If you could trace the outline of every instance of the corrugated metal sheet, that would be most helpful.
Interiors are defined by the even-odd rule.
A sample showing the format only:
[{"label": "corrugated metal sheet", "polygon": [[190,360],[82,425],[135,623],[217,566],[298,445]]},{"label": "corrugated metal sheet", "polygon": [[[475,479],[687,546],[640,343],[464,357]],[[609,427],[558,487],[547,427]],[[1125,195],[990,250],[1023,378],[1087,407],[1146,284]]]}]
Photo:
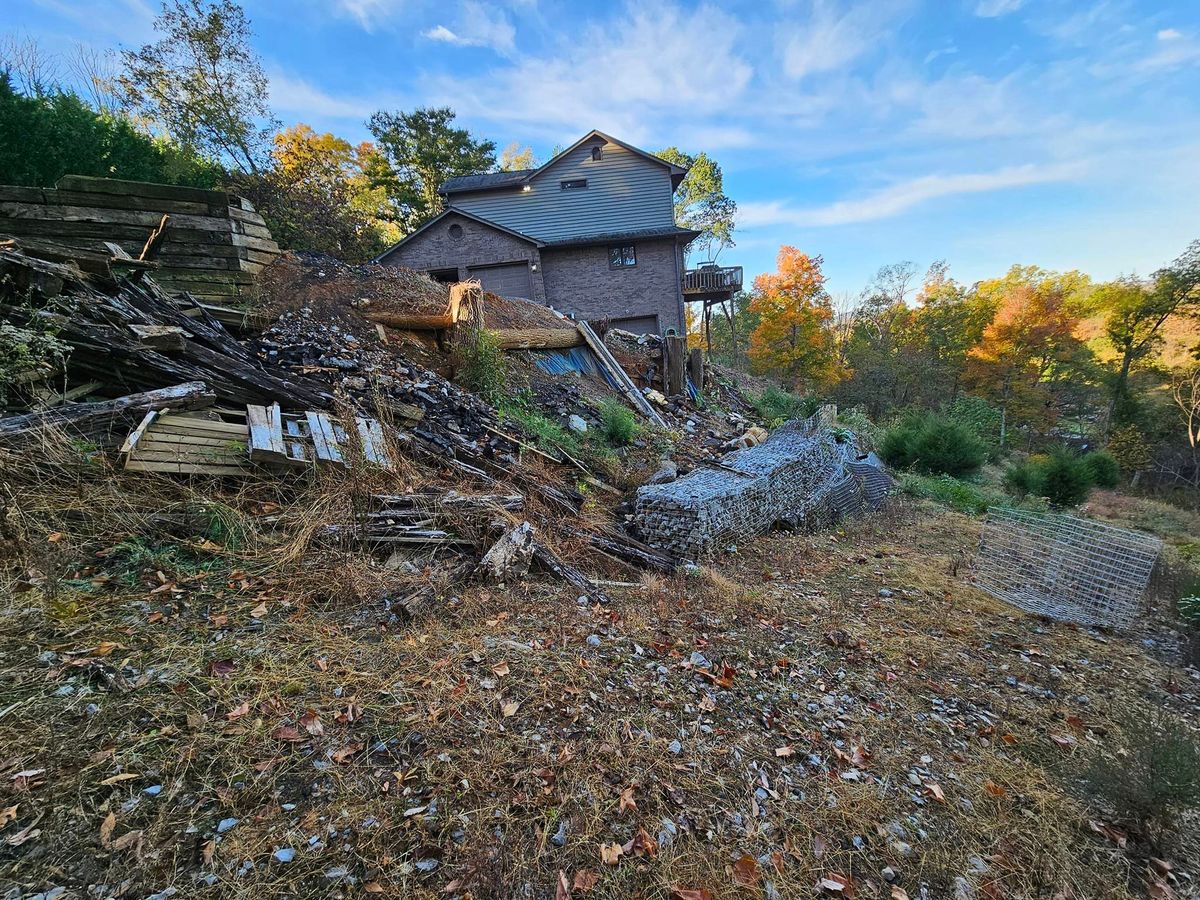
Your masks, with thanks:
[{"label": "corrugated metal sheet", "polygon": [[562,376],[572,373],[602,377],[613,388],[619,387],[606,371],[599,367],[591,350],[585,347],[577,347],[568,349],[529,351],[536,365],[547,374]]},{"label": "corrugated metal sheet", "polygon": [[[515,189],[456,194],[450,199],[452,205],[530,236],[547,241],[650,228],[668,228],[674,225],[673,194],[670,172],[666,167],[598,138],[577,148],[528,184],[530,190]],[[561,181],[587,179],[587,188],[578,190],[561,190]],[[602,159],[593,161],[591,150],[597,144],[603,145]]]}]

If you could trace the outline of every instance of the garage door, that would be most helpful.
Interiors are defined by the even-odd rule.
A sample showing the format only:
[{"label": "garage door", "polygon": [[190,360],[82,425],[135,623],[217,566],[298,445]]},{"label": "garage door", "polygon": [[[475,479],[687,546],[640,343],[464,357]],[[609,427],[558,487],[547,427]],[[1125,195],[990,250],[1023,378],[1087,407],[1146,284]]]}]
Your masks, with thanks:
[{"label": "garage door", "polygon": [[468,270],[469,277],[479,279],[484,289],[503,297],[531,299],[529,267],[527,263],[514,264],[472,268]]}]

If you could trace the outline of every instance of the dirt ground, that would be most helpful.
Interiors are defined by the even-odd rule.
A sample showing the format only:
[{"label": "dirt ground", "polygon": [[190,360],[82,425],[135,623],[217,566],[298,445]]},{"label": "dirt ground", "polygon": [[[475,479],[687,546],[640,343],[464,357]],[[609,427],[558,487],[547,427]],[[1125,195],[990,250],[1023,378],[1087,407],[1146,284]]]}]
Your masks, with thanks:
[{"label": "dirt ground", "polygon": [[[1093,755],[1120,752],[1122,709],[1164,706],[1197,723],[1198,673],[1176,665],[1169,637],[1124,636],[1041,621],[988,598],[969,584],[979,522],[931,505],[899,500],[881,515],[838,532],[762,536],[688,574],[608,588],[612,605],[594,605],[569,588],[541,578],[500,586],[455,584],[432,566],[416,575],[435,590],[414,615],[379,562],[346,553],[291,559],[285,547],[240,551],[232,535],[155,543],[114,534],[99,542],[64,530],[40,535],[50,579],[9,579],[0,611],[0,896],[243,897],[705,898],[744,897],[1115,898],[1146,895],[1146,856],[1079,787],[1078,772]],[[1186,822],[1169,856],[1177,896],[1193,896],[1197,829]],[[269,517],[271,502],[242,497],[241,508]]]}]

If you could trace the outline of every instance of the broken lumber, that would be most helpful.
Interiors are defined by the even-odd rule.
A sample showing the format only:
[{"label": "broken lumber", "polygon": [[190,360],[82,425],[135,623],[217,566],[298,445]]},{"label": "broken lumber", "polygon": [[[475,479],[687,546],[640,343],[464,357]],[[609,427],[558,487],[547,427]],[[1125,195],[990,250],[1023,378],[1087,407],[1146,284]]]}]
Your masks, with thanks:
[{"label": "broken lumber", "polygon": [[617,383],[622,393],[633,406],[640,411],[654,424],[664,429],[668,426],[661,416],[638,390],[622,367],[587,322],[581,320],[576,326],[588,346],[596,356],[598,365]]},{"label": "broken lumber", "polygon": [[684,391],[684,386],[686,359],[686,338],[678,335],[666,335],[664,338],[663,351],[666,393],[669,397],[682,395]]},{"label": "broken lumber", "polygon": [[13,446],[38,437],[48,428],[63,428],[73,435],[87,439],[101,447],[110,448],[118,445],[114,435],[124,436],[132,423],[145,417],[148,412],[167,408],[187,410],[202,408],[213,404],[216,398],[203,381],[194,381],[171,387],[134,394],[102,402],[74,404],[0,419],[0,444]]},{"label": "broken lumber", "polygon": [[538,563],[551,572],[587,594],[592,600],[606,604],[610,602],[607,596],[594,582],[581,572],[562,560],[541,542],[533,541],[533,557]]},{"label": "broken lumber", "polygon": [[514,578],[522,578],[527,574],[534,555],[533,529],[528,521],[524,521],[505,530],[503,534],[485,553],[480,562],[479,569],[486,579],[493,582],[501,582]]}]

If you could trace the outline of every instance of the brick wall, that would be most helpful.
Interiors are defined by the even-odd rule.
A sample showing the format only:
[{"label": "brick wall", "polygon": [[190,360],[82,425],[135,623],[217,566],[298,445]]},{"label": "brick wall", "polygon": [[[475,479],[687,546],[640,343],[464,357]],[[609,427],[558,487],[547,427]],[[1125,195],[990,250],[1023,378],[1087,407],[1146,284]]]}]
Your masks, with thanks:
[{"label": "brick wall", "polygon": [[[425,271],[432,270],[457,269],[459,280],[466,280],[469,267],[511,262],[527,261],[538,270],[530,273],[532,300],[543,304],[547,302],[543,281],[541,260],[538,248],[532,244],[463,216],[452,213],[401,246],[380,257],[380,263]],[[461,225],[463,232],[458,240],[450,236],[450,227],[455,224]]]},{"label": "brick wall", "polygon": [[610,268],[608,247],[543,248],[541,252],[545,293],[549,303],[557,309],[584,319],[646,317],[657,316],[660,330],[673,327],[683,332],[680,251],[674,240],[635,241],[637,265],[629,268]]}]

